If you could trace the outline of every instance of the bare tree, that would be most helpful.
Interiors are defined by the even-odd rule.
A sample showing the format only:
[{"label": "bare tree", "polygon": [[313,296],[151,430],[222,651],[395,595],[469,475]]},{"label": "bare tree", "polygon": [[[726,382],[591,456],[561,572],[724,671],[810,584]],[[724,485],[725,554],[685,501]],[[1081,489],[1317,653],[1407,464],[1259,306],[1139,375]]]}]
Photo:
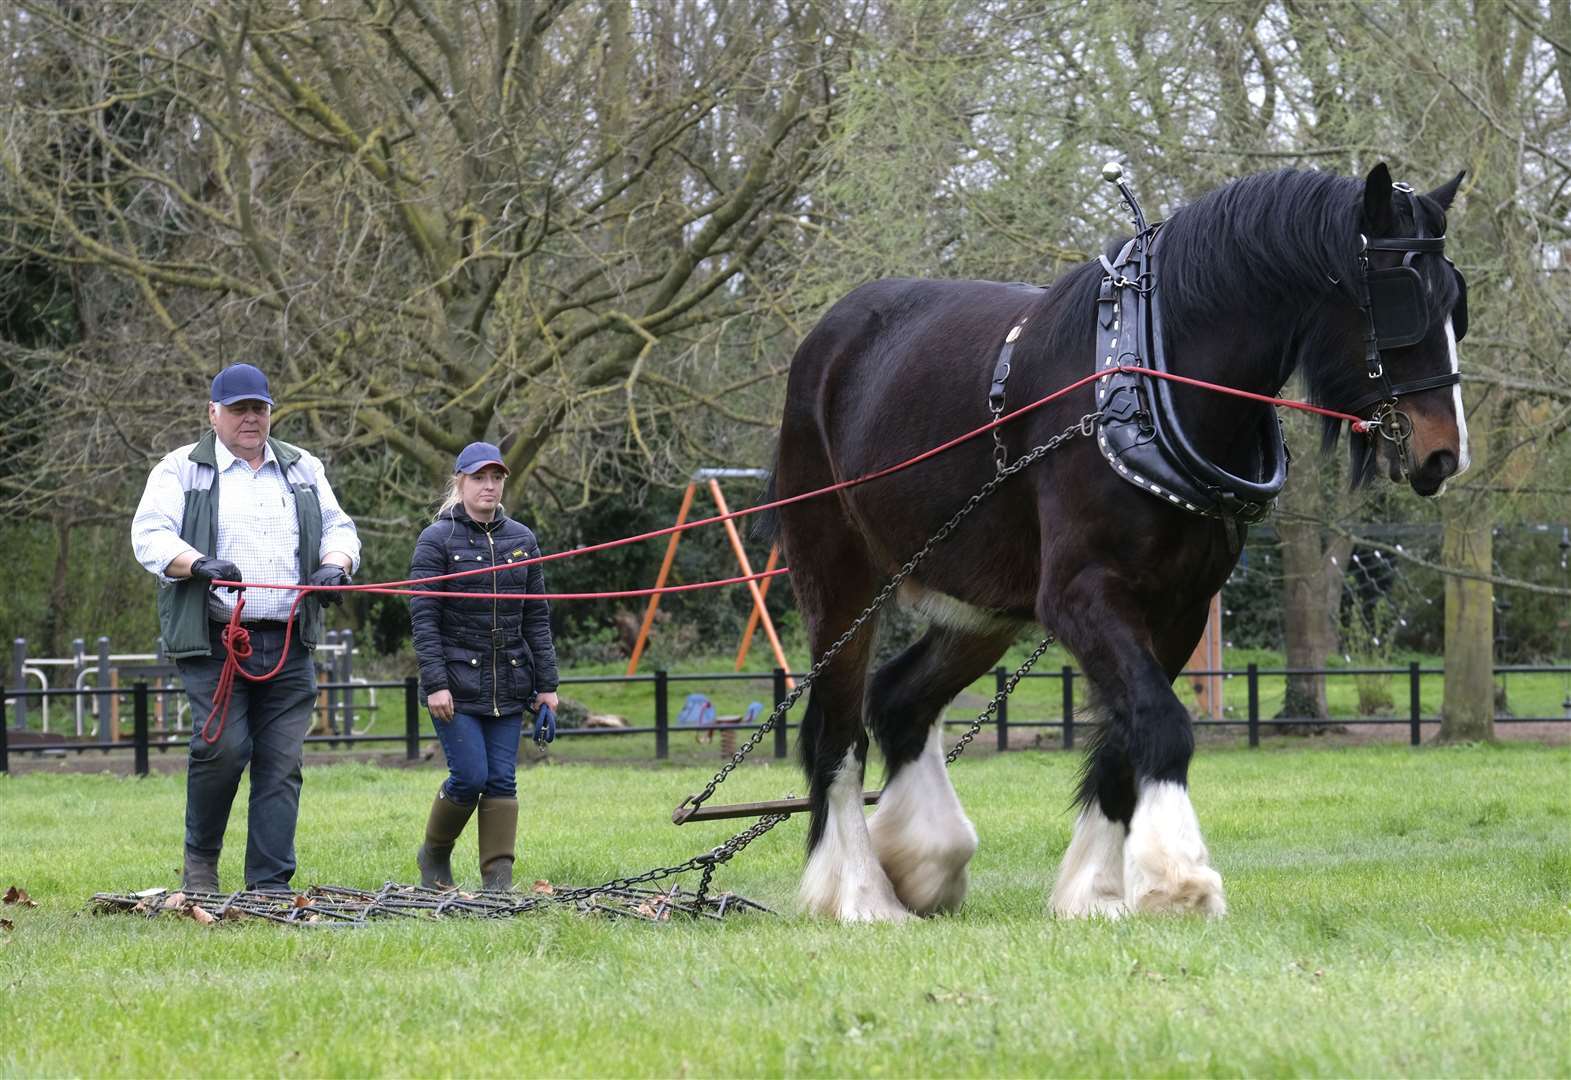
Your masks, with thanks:
[{"label": "bare tree", "polygon": [[[671,417],[716,408],[744,417],[752,341],[795,305],[772,271],[800,226],[793,212],[830,113],[825,88],[835,28],[818,6],[496,0],[187,4],[66,5],[26,2],[11,24],[20,92],[7,108],[0,227],[19,249],[89,278],[79,298],[85,331],[72,347],[15,358],[67,417],[119,405],[126,439],[141,457],[158,442],[217,365],[245,358],[265,365],[281,383],[280,423],[293,416],[329,447],[388,446],[428,476],[446,469],[456,448],[481,436],[504,440],[509,465],[573,498],[611,462],[657,472],[678,446]],[[720,380],[703,360],[706,349],[728,360]],[[95,291],[108,281],[113,313]]]}]

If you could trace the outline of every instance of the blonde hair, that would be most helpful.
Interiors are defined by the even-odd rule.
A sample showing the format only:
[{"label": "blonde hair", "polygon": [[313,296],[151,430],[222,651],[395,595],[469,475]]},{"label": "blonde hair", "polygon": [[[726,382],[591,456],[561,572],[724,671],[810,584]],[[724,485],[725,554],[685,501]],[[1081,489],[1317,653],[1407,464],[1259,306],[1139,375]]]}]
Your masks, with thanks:
[{"label": "blonde hair", "polygon": [[432,519],[433,523],[439,522],[450,511],[461,503],[462,499],[459,487],[460,473],[454,473],[449,479],[441,501],[438,506]]}]

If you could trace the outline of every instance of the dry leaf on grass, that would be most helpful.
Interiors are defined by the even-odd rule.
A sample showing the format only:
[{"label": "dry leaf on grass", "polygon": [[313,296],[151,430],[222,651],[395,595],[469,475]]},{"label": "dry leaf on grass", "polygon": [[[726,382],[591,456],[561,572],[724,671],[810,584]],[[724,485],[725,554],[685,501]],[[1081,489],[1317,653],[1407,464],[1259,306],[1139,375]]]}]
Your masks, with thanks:
[{"label": "dry leaf on grass", "polygon": [[193,905],[189,910],[190,917],[199,923],[205,925],[209,925],[214,923],[218,920],[214,916],[199,905]]},{"label": "dry leaf on grass", "polygon": [[25,889],[12,885],[7,890],[3,898],[3,903],[7,905],[17,905],[25,907],[35,908],[39,905],[31,899]]},{"label": "dry leaf on grass", "polygon": [[314,903],[313,899],[302,894],[296,894],[293,898],[292,903],[292,907],[296,909],[308,907]]},{"label": "dry leaf on grass", "polygon": [[535,882],[533,888],[533,893],[544,895],[554,895],[555,890],[552,884],[546,880],[542,879]]},{"label": "dry leaf on grass", "polygon": [[182,892],[176,892],[169,895],[164,901],[162,906],[166,909],[170,909],[177,908],[186,902],[186,895]]},{"label": "dry leaf on grass", "polygon": [[9,932],[14,930],[14,924],[11,920],[5,919],[0,919],[0,929]]}]

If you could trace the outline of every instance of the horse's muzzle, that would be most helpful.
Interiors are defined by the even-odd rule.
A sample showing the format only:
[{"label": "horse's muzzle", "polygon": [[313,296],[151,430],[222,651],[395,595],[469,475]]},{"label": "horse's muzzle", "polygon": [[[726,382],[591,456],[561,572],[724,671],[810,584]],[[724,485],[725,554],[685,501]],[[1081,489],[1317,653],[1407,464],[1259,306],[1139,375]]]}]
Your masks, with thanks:
[{"label": "horse's muzzle", "polygon": [[1420,466],[1411,473],[1409,482],[1413,490],[1419,495],[1428,497],[1438,495],[1443,490],[1446,480],[1456,473],[1459,463],[1457,455],[1449,450],[1441,449],[1435,451],[1428,455]]}]

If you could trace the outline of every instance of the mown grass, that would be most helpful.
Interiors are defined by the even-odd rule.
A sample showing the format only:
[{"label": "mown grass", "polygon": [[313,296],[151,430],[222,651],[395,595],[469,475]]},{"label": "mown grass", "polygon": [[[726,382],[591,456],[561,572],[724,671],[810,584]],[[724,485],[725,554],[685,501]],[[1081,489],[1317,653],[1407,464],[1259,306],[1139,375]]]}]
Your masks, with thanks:
[{"label": "mown grass", "polygon": [[[968,902],[960,914],[903,926],[835,926],[790,914],[806,822],[793,818],[721,871],[719,883],[780,910],[716,925],[613,923],[560,911],[509,922],[396,924],[338,931],[84,915],[89,894],[173,884],[179,856],[184,778],[31,774],[0,780],[0,885],[23,885],[41,906],[1,911],[16,927],[0,937],[0,1073],[8,1075],[1041,1075],[1426,1075],[1564,1076],[1571,1072],[1571,910],[1571,751],[1530,746],[1408,750],[1387,746],[1271,753],[1203,752],[1192,769],[1195,799],[1233,908],[1225,920],[1139,918],[1116,923],[1052,921],[1043,902],[1071,823],[1065,808],[1076,762],[1070,755],[1021,753],[960,761],[955,781],[982,836]],[[724,824],[673,828],[666,815],[706,770],[539,766],[523,774],[522,878],[583,884],[683,858],[729,834]],[[371,884],[412,877],[411,855],[440,772],[339,765],[307,773],[297,883]],[[800,785],[794,769],[765,763],[741,769],[722,791],[726,799],[770,798]],[[245,827],[237,810],[222,869],[226,884],[238,880]],[[472,837],[465,837],[457,870],[476,876]]]}]

